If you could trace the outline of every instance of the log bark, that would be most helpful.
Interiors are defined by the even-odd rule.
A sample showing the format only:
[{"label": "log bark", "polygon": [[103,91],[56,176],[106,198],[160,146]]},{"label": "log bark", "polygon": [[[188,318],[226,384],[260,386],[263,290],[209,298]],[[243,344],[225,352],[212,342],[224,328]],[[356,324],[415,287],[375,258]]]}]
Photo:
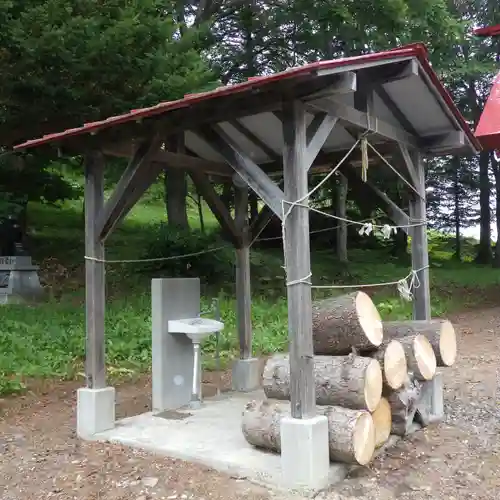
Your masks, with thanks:
[{"label": "log bark", "polygon": [[433,349],[430,343],[424,335],[413,335],[399,338],[398,340],[404,348],[407,362],[408,371],[412,373],[414,378],[422,381],[431,380],[435,375],[437,366],[436,359]]},{"label": "log bark", "polygon": [[403,388],[396,391],[384,391],[384,395],[387,399],[390,405],[392,418],[391,433],[400,436],[404,436],[408,433],[409,429],[413,422],[419,400],[421,396],[421,385],[419,381],[415,380],[411,380],[408,378]]},{"label": "log bark", "polygon": [[313,304],[313,337],[314,353],[322,355],[344,355],[350,353],[353,347],[359,351],[374,351],[383,341],[383,330],[380,316],[370,297],[365,292],[355,292],[346,295],[326,299]]},{"label": "log bark", "polygon": [[447,366],[451,366],[456,362],[457,354],[457,342],[455,330],[451,322],[447,320],[436,319],[428,321],[423,320],[386,322],[383,323],[384,331],[384,335],[386,339],[398,339],[405,336],[421,334],[425,336],[431,344],[435,354],[438,366],[442,367]]},{"label": "log bark", "polygon": [[375,428],[375,444],[376,448],[382,446],[389,438],[391,433],[392,421],[391,408],[390,404],[387,399],[383,397],[375,410],[372,414],[372,416]]},{"label": "log bark", "polygon": [[[373,457],[375,448],[375,429],[371,414],[365,411],[354,410],[333,406],[317,408],[318,415],[326,415],[328,422],[328,435],[330,460],[346,463],[365,465],[370,462]],[[259,402],[254,401],[247,404],[243,413],[242,422],[242,429],[245,439],[252,445],[277,452],[281,452],[280,431],[280,425],[282,418],[290,416],[289,405],[281,403],[271,403],[267,401]]]},{"label": "log bark", "polygon": [[382,371],[384,384],[389,388],[395,390],[402,387],[407,377],[407,364],[405,350],[401,343],[397,340],[391,340],[382,344],[379,349],[370,355],[370,356],[379,361]]},{"label": "log bark", "polygon": [[[356,356],[352,354],[348,356],[314,356],[314,371],[316,403],[320,405],[334,405],[343,406],[350,409],[366,409],[372,412],[378,406],[382,393],[382,372],[378,361],[371,358]],[[263,374],[263,387],[267,397],[280,400],[290,400],[290,368],[288,355],[275,355],[267,360]]]}]

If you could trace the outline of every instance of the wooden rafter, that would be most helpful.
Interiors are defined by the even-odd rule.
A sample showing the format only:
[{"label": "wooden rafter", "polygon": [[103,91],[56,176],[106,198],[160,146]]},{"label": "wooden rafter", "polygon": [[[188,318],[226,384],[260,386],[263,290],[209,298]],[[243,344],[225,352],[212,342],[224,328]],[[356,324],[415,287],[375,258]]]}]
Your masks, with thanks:
[{"label": "wooden rafter", "polygon": [[201,130],[197,130],[196,134],[213,147],[222,155],[227,163],[244,179],[247,184],[272,210],[278,217],[282,218],[282,203],[284,196],[282,191],[256,163],[243,153],[233,139],[219,126],[217,125]]},{"label": "wooden rafter", "polygon": [[234,128],[241,134],[260,149],[272,160],[279,161],[281,156],[269,146],[266,142],[251,131],[237,119],[229,121],[230,125]]},{"label": "wooden rafter", "polygon": [[392,141],[399,142],[413,148],[418,148],[418,140],[414,136],[403,130],[373,116],[345,104],[327,99],[312,100],[307,104],[311,109],[328,113],[332,116],[337,117],[342,121],[355,126],[363,130],[370,130],[375,134]]}]

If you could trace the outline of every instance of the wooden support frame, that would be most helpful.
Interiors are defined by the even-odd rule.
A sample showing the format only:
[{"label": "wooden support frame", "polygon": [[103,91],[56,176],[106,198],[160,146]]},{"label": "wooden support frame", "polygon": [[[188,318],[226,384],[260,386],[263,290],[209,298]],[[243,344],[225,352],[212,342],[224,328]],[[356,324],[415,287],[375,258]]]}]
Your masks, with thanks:
[{"label": "wooden support frame", "polygon": [[235,224],[241,236],[241,245],[236,248],[236,291],[237,313],[237,325],[240,353],[240,359],[249,359],[252,355],[252,328],[251,305],[250,251],[250,235],[248,221],[248,187],[238,179],[234,181],[235,193]]},{"label": "wooden support frame", "polygon": [[282,204],[284,197],[283,191],[279,188],[259,166],[245,154],[240,151],[238,146],[233,140],[218,124],[203,130],[198,130],[194,132],[206,142],[214,147],[223,156],[225,160],[234,170],[238,174],[242,177],[247,184],[270,208],[281,220],[282,218]]},{"label": "wooden support frame", "polygon": [[[288,285],[288,311],[290,358],[291,409],[292,417],[302,419],[313,417],[316,412],[316,403],[313,366],[312,311],[311,285],[307,281],[310,271],[310,249],[308,200],[307,198],[298,206],[294,206],[284,223],[286,239],[284,246],[287,282],[296,284]],[[308,181],[306,157],[306,110],[302,103],[295,101],[283,104],[283,132],[285,145],[283,154],[285,194],[287,200],[295,201],[308,194]]]},{"label": "wooden support frame", "polygon": [[252,143],[260,149],[272,160],[279,161],[281,156],[275,151],[263,140],[256,135],[251,131],[237,119],[229,121],[229,124],[242,135]]},{"label": "wooden support frame", "polygon": [[363,130],[370,130],[375,134],[389,140],[402,143],[410,147],[415,148],[419,147],[418,139],[404,130],[394,126],[374,116],[339,102],[324,98],[311,101],[307,104],[310,109],[327,113],[338,118],[342,121],[355,126]]},{"label": "wooden support frame", "polygon": [[[417,273],[418,285],[413,291],[414,300],[413,305],[413,318],[416,320],[427,320],[431,319],[431,312],[428,250],[427,231],[426,225],[418,225],[412,228],[412,239],[411,243],[412,259],[412,267]],[[418,179],[418,188],[419,196],[414,195],[410,202],[410,218],[412,223],[416,224],[426,220],[425,170],[422,155],[418,152],[412,152],[412,157]]]},{"label": "wooden support frame", "polygon": [[[366,182],[362,181],[359,172],[354,167],[347,167],[341,170],[345,176],[346,176],[350,183],[359,185],[361,184],[376,194],[379,199],[384,203],[384,210],[389,218],[395,222],[398,226],[408,226],[410,223],[410,218],[395,202],[391,200],[389,196],[368,180]],[[411,236],[410,228],[404,228],[403,231]]]},{"label": "wooden support frame", "polygon": [[[124,218],[126,214],[149,186],[146,184],[145,179],[151,179],[151,184],[155,177],[151,175],[151,169],[158,165],[150,166],[151,159],[161,147],[162,142],[158,134],[152,139],[142,144],[137,150],[119,181],[112,194],[105,204],[104,208],[97,221],[97,229],[102,240],[106,239],[120,220]],[[126,200],[133,196],[134,204]],[[139,189],[139,186],[145,189],[141,193]]]},{"label": "wooden support frame", "polygon": [[229,211],[222,201],[209,180],[207,175],[200,172],[192,171],[189,174],[197,190],[209,206],[212,212],[217,219],[221,226],[227,233],[233,245],[237,248],[241,247],[243,243],[241,233],[233,220]]},{"label": "wooden support frame", "polygon": [[106,387],[105,348],[105,326],[104,322],[105,308],[105,266],[103,261],[105,253],[104,244],[100,237],[99,229],[96,222],[101,216],[104,205],[104,156],[99,152],[93,151],[87,153],[85,159],[85,246],[86,258],[85,262],[86,296],[86,351],[85,370],[86,386],[91,389],[101,389]]}]

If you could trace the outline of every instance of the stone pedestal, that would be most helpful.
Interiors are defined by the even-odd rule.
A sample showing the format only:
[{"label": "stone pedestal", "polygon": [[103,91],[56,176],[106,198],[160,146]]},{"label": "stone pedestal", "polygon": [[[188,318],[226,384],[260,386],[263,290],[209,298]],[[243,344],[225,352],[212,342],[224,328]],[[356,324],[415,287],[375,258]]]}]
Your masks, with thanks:
[{"label": "stone pedestal", "polygon": [[325,416],[318,416],[308,419],[283,418],[281,422],[281,452],[282,478],[283,484],[287,489],[298,490],[299,492],[318,491],[328,486],[330,482],[330,466],[328,440],[328,422]]},{"label": "stone pedestal", "polygon": [[260,362],[258,358],[249,358],[247,359],[239,359],[234,362],[232,368],[232,389],[239,392],[250,392],[259,388],[261,384],[260,369]]},{"label": "stone pedestal", "polygon": [[112,386],[101,389],[80,388],[77,392],[77,435],[82,438],[87,439],[91,439],[95,434],[115,428],[115,390]]},{"label": "stone pedestal", "polygon": [[39,300],[43,295],[43,289],[40,283],[38,272],[38,266],[33,265],[30,256],[5,256],[0,258],[0,304],[16,303],[30,301]]}]

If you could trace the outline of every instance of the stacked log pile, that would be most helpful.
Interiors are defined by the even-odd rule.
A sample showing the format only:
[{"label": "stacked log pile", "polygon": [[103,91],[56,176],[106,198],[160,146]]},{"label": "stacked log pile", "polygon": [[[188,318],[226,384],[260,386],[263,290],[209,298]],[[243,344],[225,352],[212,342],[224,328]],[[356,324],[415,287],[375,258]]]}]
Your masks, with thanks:
[{"label": "stacked log pile", "polygon": [[[415,428],[415,421],[422,427],[442,418],[436,411],[436,382],[440,376],[436,368],[454,365],[457,355],[456,335],[452,324],[445,320],[382,322],[380,315],[369,296],[361,291],[321,301],[313,305],[314,374],[317,414],[326,416],[328,421],[330,459],[334,461],[364,465],[371,461],[377,448],[386,443],[391,434],[405,436]],[[267,361],[263,375],[263,389],[268,400],[248,403],[243,413],[242,430],[247,441],[257,447],[280,452],[280,422],[283,417],[289,415],[290,385],[290,367],[288,354],[276,354]]]}]

